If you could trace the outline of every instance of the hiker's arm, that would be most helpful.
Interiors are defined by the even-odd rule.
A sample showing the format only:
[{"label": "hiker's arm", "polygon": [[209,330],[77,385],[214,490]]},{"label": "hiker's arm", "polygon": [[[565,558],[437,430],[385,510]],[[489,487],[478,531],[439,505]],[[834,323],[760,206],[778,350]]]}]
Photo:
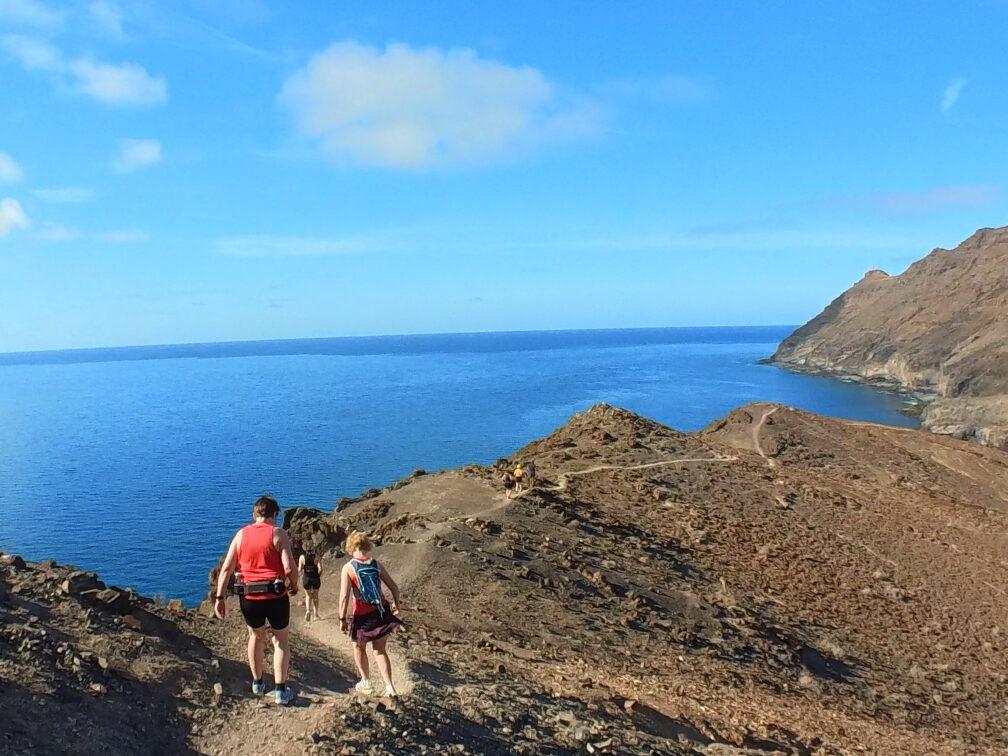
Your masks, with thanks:
[{"label": "hiker's arm", "polygon": [[278,533],[276,546],[281,552],[282,561],[288,583],[288,591],[291,595],[295,595],[298,591],[298,573],[292,551],[290,540],[286,532],[282,528],[277,528],[276,531]]},{"label": "hiker's arm", "polygon": [[298,558],[298,570],[299,574],[303,574],[305,565],[305,558],[303,554]]},{"label": "hiker's arm", "polygon": [[401,599],[398,585],[395,582],[384,567],[385,566],[380,566],[380,576],[381,580],[389,589],[392,594],[393,600],[393,608],[397,611],[400,607]]},{"label": "hiker's arm", "polygon": [[347,612],[350,594],[350,578],[347,568],[344,568],[341,573],[341,579],[338,615],[342,629],[346,630],[347,620]]},{"label": "hiker's arm", "polygon": [[226,613],[225,598],[229,583],[236,567],[237,557],[237,552],[240,541],[241,532],[239,531],[232,539],[226,556],[221,566],[218,576],[214,600],[214,611],[219,618],[223,619]]}]

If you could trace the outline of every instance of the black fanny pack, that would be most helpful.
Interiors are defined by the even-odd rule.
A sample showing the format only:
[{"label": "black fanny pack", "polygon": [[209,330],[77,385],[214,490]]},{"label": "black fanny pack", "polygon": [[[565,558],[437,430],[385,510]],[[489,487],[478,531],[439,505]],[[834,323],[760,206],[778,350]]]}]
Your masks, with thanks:
[{"label": "black fanny pack", "polygon": [[282,595],[286,590],[286,583],[281,579],[278,578],[272,581],[236,582],[234,588],[235,594],[239,596],[272,594],[270,595]]}]

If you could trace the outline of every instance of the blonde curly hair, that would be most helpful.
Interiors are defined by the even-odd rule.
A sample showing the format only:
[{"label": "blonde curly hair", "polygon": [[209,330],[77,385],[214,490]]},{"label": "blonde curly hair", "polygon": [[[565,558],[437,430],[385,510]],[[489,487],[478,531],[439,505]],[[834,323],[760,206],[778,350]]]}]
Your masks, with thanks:
[{"label": "blonde curly hair", "polygon": [[370,552],[374,547],[373,542],[368,535],[360,531],[354,531],[347,537],[345,546],[347,553],[352,556],[358,550],[364,553]]}]

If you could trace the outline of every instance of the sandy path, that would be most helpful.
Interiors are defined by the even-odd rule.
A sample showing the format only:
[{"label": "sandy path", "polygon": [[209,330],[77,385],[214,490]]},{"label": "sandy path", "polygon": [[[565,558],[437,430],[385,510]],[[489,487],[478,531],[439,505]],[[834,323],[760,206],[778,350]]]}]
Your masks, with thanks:
[{"label": "sandy path", "polygon": [[[557,485],[542,490],[553,492],[567,490],[569,479],[571,478],[608,470],[615,470],[628,471],[646,469],[675,464],[700,463],[720,463],[737,461],[739,457],[732,455],[719,457],[681,458],[634,465],[600,465],[582,470],[559,474]],[[526,489],[512,496],[511,500],[519,498],[530,492]]]},{"label": "sandy path", "polygon": [[764,412],[759,421],[753,428],[752,435],[752,439],[755,450],[768,462],[769,466],[776,467],[776,461],[768,457],[763,450],[759,439],[759,435],[768,417],[774,414],[780,407],[776,407]]}]

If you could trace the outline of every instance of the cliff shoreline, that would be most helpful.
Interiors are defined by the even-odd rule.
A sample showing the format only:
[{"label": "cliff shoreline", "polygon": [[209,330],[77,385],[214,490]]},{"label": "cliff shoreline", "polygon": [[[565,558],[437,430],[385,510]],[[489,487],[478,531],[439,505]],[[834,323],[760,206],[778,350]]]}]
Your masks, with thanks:
[{"label": "cliff shoreline", "polygon": [[869,271],[860,281],[832,301],[822,312],[785,339],[767,362],[790,370],[859,382],[911,397],[919,411],[922,429],[1000,448],[1008,448],[1008,227],[979,230],[953,250],[937,248],[896,277],[879,270]]}]

